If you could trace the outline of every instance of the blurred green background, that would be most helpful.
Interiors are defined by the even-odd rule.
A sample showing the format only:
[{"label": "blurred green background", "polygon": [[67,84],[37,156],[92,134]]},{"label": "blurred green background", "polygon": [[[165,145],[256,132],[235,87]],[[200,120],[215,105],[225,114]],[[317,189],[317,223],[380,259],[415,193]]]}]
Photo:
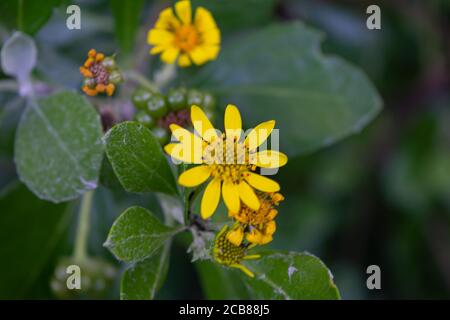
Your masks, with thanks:
[{"label": "blurred green background", "polygon": [[[300,20],[323,31],[326,36],[323,51],[344,57],[365,71],[378,89],[384,101],[384,108],[380,115],[361,133],[311,155],[292,158],[277,176],[286,199],[280,207],[277,232],[271,247],[284,250],[307,251],[321,258],[333,272],[335,281],[344,299],[450,298],[450,1],[349,1],[280,0],[258,8],[258,0],[237,19],[232,10],[224,13],[219,22],[225,37],[266,25],[271,21]],[[77,204],[53,204],[39,200],[17,181],[12,157],[14,133],[24,102],[11,94],[0,93],[0,298],[54,298],[49,284],[59,259],[71,253],[76,223]],[[82,30],[69,31],[65,27],[65,5],[56,8],[48,22],[35,35],[39,51],[38,78],[74,89],[79,88],[81,78],[77,70],[91,46],[103,52],[117,52],[113,19],[107,1],[86,1],[74,1],[82,7]],[[140,197],[101,187],[96,193],[89,247],[91,253],[121,267],[102,245],[115,217],[129,205],[140,204],[159,212],[153,196]],[[174,242],[167,280],[158,297],[168,299],[213,297],[202,288],[201,278],[186,252],[186,240],[181,237]],[[152,10],[167,5],[164,1],[157,3],[147,1],[143,7],[138,37],[136,56],[147,53],[145,35],[158,11]],[[378,3],[382,14],[382,30],[366,29],[366,7]],[[373,263],[381,267],[381,290],[368,290],[366,286],[366,268]],[[100,298],[119,298],[118,277],[112,289],[101,294]],[[8,29],[0,27],[0,44],[9,36]],[[1,16],[0,25],[8,25],[7,19]],[[154,64],[156,58],[144,57]]]}]

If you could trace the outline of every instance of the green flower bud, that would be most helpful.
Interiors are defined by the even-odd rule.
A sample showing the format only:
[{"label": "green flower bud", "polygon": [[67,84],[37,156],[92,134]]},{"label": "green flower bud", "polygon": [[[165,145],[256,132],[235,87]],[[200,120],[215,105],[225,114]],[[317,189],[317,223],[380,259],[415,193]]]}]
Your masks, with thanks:
[{"label": "green flower bud", "polygon": [[153,128],[156,124],[155,120],[145,111],[141,110],[135,114],[135,120],[142,124],[148,128]]},{"label": "green flower bud", "polygon": [[167,97],[168,102],[170,110],[177,111],[186,108],[187,104],[187,90],[184,88],[179,88],[177,89],[171,89],[168,94]]},{"label": "green flower bud", "polygon": [[109,76],[109,82],[114,84],[116,85],[122,82],[123,82],[123,78],[121,73],[119,71],[115,70],[116,71],[112,71]]},{"label": "green flower bud", "polygon": [[156,127],[152,129],[153,136],[154,135],[160,143],[162,145],[164,145],[168,143],[169,141],[169,135],[166,129],[160,127]]},{"label": "green flower bud", "polygon": [[204,93],[204,96],[202,106],[205,110],[209,110],[211,111],[215,110],[216,104],[216,100],[214,96],[212,94],[208,93]]},{"label": "green flower bud", "polygon": [[141,110],[145,110],[147,106],[147,103],[150,98],[153,94],[153,92],[143,88],[140,88],[136,89],[132,96],[132,101],[134,106],[139,109]]},{"label": "green flower bud", "polygon": [[147,111],[149,115],[156,119],[158,119],[166,115],[169,110],[164,96],[160,94],[153,94],[155,95],[151,96],[147,103],[146,111]]},{"label": "green flower bud", "polygon": [[108,71],[112,71],[116,69],[117,69],[116,63],[114,58],[112,57],[105,57],[102,62],[102,64]]},{"label": "green flower bud", "polygon": [[83,82],[83,86],[89,86],[87,87],[91,88],[95,87],[96,84],[94,79],[92,78],[84,78]]},{"label": "green flower bud", "polygon": [[[82,262],[75,261],[72,257],[67,257],[61,259],[57,265],[53,276],[50,282],[51,289],[55,296],[61,299],[74,299],[78,298],[82,299],[89,298],[105,298],[114,281],[116,273],[115,267],[103,259],[91,257]],[[70,277],[75,276],[75,272],[67,273],[68,269],[71,264],[80,267],[80,289],[73,288],[69,289],[67,284]]]},{"label": "green flower bud", "polygon": [[204,96],[202,92],[201,92],[197,90],[193,89],[188,91],[187,101],[187,105],[189,109],[192,105],[196,105],[202,107],[203,100]]}]

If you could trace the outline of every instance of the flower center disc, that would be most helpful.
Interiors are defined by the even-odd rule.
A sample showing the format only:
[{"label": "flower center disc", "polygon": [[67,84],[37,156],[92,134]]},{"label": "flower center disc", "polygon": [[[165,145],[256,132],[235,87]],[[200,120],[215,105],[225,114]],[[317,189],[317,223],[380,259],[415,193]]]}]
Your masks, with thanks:
[{"label": "flower center disc", "polygon": [[212,172],[212,176],[221,178],[223,180],[227,180],[238,184],[243,178],[243,174],[251,168],[248,161],[249,156],[248,151],[243,144],[232,140],[227,140],[224,135],[223,139],[218,139],[210,144],[204,151],[203,158],[205,163],[209,164]]},{"label": "flower center disc", "polygon": [[175,33],[175,45],[183,51],[186,52],[192,51],[199,43],[200,41],[199,33],[193,25],[183,25],[178,28]]}]

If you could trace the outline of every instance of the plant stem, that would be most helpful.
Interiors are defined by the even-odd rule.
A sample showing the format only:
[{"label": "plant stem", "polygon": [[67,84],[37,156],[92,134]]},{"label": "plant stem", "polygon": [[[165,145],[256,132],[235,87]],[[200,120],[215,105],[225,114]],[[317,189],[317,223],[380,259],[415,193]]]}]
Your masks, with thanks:
[{"label": "plant stem", "polygon": [[130,70],[125,72],[124,71],[124,75],[127,80],[130,80],[135,82],[144,87],[156,92],[159,92],[159,89],[157,85],[149,80],[144,76],[140,73],[134,70]]},{"label": "plant stem", "polygon": [[75,242],[74,255],[74,259],[79,262],[81,262],[85,260],[87,256],[87,243],[89,231],[90,218],[90,214],[93,200],[94,190],[90,190],[85,193],[82,198],[79,212],[78,223]]},{"label": "plant stem", "polygon": [[177,69],[175,64],[164,64],[160,69],[155,72],[154,77],[154,83],[160,88],[164,87],[166,85],[175,78],[177,73]]},{"label": "plant stem", "polygon": [[198,195],[202,192],[203,188],[202,186],[198,187],[194,190],[190,192],[185,195],[185,220],[187,225],[191,224],[192,220],[192,211],[194,203]]}]

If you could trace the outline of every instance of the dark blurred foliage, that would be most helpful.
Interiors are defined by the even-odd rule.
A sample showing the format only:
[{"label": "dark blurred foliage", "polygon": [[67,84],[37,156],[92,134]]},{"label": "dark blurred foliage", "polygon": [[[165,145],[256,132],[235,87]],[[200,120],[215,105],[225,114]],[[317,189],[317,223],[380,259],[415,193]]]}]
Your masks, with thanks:
[{"label": "dark blurred foliage", "polygon": [[[288,1],[280,4],[278,12],[283,19],[301,19],[327,33],[323,47],[326,52],[343,56],[365,70],[380,91],[385,103],[383,113],[363,133],[313,155],[290,160],[287,168],[281,171],[281,184],[288,194],[286,202],[282,207],[275,247],[309,251],[320,256],[333,272],[338,286],[344,298],[450,298],[450,172],[450,66],[449,35],[450,1]],[[379,4],[382,15],[382,30],[369,30],[365,28],[366,9],[369,4]],[[380,265],[382,275],[382,290],[369,291],[366,287],[366,267],[372,264]]]},{"label": "dark blurred foliage", "polygon": [[[325,36],[323,48],[325,52],[342,56],[362,68],[374,82],[385,102],[381,115],[360,134],[311,155],[292,158],[278,176],[286,200],[281,204],[277,231],[272,247],[285,250],[308,251],[320,257],[331,270],[344,299],[409,298],[450,298],[450,46],[450,1],[405,1],[384,1],[346,0],[339,1],[279,0],[273,18],[280,21],[299,19],[322,30]],[[116,47],[112,35],[112,20],[104,2],[79,1],[90,10],[83,13],[90,27],[70,34],[63,28],[54,27],[64,19],[64,11],[58,12],[37,35],[40,63],[39,76],[51,82],[74,88],[79,86],[78,66],[88,49],[94,45],[88,40],[95,36],[95,47],[101,51],[114,52]],[[96,194],[93,218],[93,234],[90,239],[90,252],[114,262],[109,252],[101,246],[113,221],[123,209],[132,204],[142,204],[158,213],[159,209],[152,197],[141,198],[102,188]],[[198,275],[186,252],[189,237],[179,236],[173,246],[168,277],[159,298],[203,298]],[[9,99],[8,110],[1,115],[0,156],[0,188],[15,179],[14,166],[11,160],[14,130],[24,102],[19,99]],[[48,264],[34,271],[40,278],[14,297],[51,298],[48,286],[58,256],[70,254],[74,230],[68,230],[55,247],[61,248],[49,253]],[[372,264],[379,265],[382,273],[382,290],[368,290],[366,286],[366,267]],[[378,3],[382,13],[382,30],[366,29],[366,7]],[[108,298],[118,298],[119,279]],[[143,36],[152,17],[145,13]],[[5,203],[1,211],[22,210]],[[37,200],[36,209],[46,205]],[[76,209],[69,206],[66,211],[74,213]],[[20,187],[27,197],[34,197]],[[159,63],[149,57],[150,64]]]}]

